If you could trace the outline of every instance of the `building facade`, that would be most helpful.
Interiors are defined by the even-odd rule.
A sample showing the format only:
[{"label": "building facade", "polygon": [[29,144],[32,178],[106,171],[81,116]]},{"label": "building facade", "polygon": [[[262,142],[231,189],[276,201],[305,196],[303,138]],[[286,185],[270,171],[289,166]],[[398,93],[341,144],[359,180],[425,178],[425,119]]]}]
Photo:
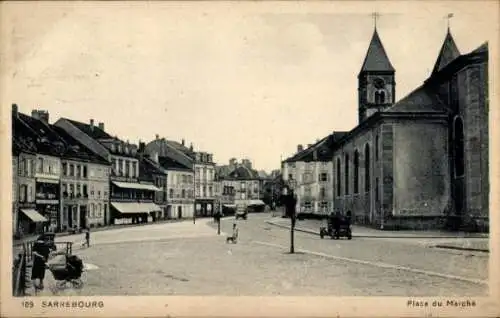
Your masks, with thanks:
[{"label": "building facade", "polygon": [[149,156],[143,154],[145,143],[139,143],[139,153],[141,157],[139,167],[139,175],[141,180],[149,182],[158,188],[159,190],[154,192],[154,203],[162,209],[151,215],[154,221],[162,219],[167,219],[168,214],[167,212],[168,178],[167,170],[164,169],[159,163],[157,158],[150,159]]},{"label": "building facade", "polygon": [[168,175],[167,182],[168,187],[167,198],[167,210],[166,208],[167,218],[172,219],[192,218],[195,216],[194,175],[192,169],[169,157],[159,157],[159,162],[162,168],[166,170]]},{"label": "building facade", "polygon": [[302,145],[298,145],[296,154],[283,162],[283,176],[284,182],[290,184],[290,180],[294,180],[294,190],[297,200],[296,210],[299,217],[320,217],[325,216],[334,211],[334,199],[332,190],[334,186],[333,181],[333,165],[331,160],[336,142],[342,138],[346,133],[344,132],[335,132],[312,145],[311,143],[305,150]]},{"label": "building facade", "polygon": [[61,196],[62,213],[60,218],[61,230],[65,231],[69,229],[79,229],[99,227],[110,223],[109,214],[109,176],[110,166],[107,160],[95,154],[81,144],[60,127],[54,126],[52,127],[65,142],[67,146],[66,154],[62,157],[61,188],[60,198]]},{"label": "building facade", "polygon": [[383,229],[411,228],[416,229],[450,227],[456,229],[482,226],[488,222],[488,195],[489,191],[488,156],[488,48],[486,43],[469,54],[460,55],[449,29],[431,75],[422,85],[395,103],[395,84],[394,69],[389,61],[376,30],[375,31],[359,77],[359,124],[335,144],[333,156],[333,165],[335,208],[343,212],[350,211],[356,222],[370,224]]},{"label": "building facade", "polygon": [[[161,208],[154,203],[154,193],[160,190],[148,181],[141,182],[139,178],[139,161],[137,145],[119,139],[108,134],[104,129],[104,124],[100,123],[95,127],[93,119],[87,124],[64,118],[60,118],[54,125],[61,128],[73,138],[93,152],[106,160],[110,163],[109,178],[109,211],[104,209],[99,211],[99,203],[97,203],[97,213],[112,224],[123,223],[142,223],[153,219],[151,215],[160,212]],[[102,194],[106,191],[105,187],[93,188],[98,199],[103,198]],[[95,174],[103,178],[107,173]],[[99,191],[101,191],[101,196],[99,197]]]},{"label": "building facade", "polygon": [[213,161],[213,155],[205,152],[194,152],[194,170],[195,192],[195,206],[196,216],[199,217],[212,216],[214,213],[215,193],[214,189],[215,169],[215,164]]}]

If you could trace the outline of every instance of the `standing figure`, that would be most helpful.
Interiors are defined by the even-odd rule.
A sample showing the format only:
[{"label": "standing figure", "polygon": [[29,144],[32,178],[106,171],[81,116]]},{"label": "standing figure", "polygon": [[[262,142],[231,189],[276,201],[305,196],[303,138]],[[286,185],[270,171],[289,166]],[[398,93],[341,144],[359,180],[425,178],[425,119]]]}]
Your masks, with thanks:
[{"label": "standing figure", "polygon": [[90,247],[90,228],[87,228],[85,232],[85,242],[84,244],[88,247]]},{"label": "standing figure", "polygon": [[48,241],[41,235],[34,244],[33,247],[33,261],[31,277],[35,290],[43,290],[44,286],[43,283],[45,275],[46,268],[46,264],[48,260],[50,253],[50,247]]}]

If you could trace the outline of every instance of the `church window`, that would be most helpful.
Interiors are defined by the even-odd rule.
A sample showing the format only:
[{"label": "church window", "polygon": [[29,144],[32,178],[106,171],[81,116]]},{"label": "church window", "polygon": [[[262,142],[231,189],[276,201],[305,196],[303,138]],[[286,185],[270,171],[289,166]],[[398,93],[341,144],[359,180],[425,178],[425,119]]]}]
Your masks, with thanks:
[{"label": "church window", "polygon": [[349,193],[349,156],[347,153],[345,156],[345,190],[345,194],[348,195]]},{"label": "church window", "polygon": [[357,149],[354,154],[354,178],[353,182],[354,188],[354,193],[359,193],[359,153]]},{"label": "church window", "polygon": [[368,144],[366,144],[365,147],[365,171],[365,192],[369,192],[370,190],[370,172],[371,174],[370,167],[370,149]]},{"label": "church window", "polygon": [[341,194],[341,165],[340,160],[341,159],[337,158],[336,176],[336,180],[337,196],[340,196]]},{"label": "church window", "polygon": [[464,175],[465,166],[464,159],[464,127],[462,119],[460,117],[456,117],[454,124],[454,141],[455,173],[455,177],[459,177]]},{"label": "church window", "polygon": [[375,104],[384,104],[386,102],[385,99],[385,91],[383,90],[379,90],[375,92]]}]

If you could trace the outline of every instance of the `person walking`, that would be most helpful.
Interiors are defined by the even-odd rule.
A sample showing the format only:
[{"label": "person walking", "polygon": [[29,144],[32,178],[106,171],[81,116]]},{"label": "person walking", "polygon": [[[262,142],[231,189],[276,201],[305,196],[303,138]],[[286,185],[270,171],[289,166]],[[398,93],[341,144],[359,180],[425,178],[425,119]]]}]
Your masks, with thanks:
[{"label": "person walking", "polygon": [[87,247],[90,247],[90,228],[87,227],[85,234],[85,243]]}]

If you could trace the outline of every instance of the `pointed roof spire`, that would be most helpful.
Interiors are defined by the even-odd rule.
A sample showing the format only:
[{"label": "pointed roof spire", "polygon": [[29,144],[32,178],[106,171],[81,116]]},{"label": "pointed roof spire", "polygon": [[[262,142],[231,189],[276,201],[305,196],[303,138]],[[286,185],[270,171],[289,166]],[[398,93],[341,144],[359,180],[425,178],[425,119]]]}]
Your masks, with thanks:
[{"label": "pointed roof spire", "polygon": [[360,72],[373,71],[390,71],[394,72],[395,70],[390,62],[383,45],[378,34],[376,26],[376,18],[379,14],[374,14],[375,22],[375,26],[373,35],[364,60],[363,65]]},{"label": "pointed roof spire", "polygon": [[432,74],[436,73],[445,67],[451,62],[455,59],[460,56],[460,53],[448,26],[447,33],[444,41],[433,69]]}]

